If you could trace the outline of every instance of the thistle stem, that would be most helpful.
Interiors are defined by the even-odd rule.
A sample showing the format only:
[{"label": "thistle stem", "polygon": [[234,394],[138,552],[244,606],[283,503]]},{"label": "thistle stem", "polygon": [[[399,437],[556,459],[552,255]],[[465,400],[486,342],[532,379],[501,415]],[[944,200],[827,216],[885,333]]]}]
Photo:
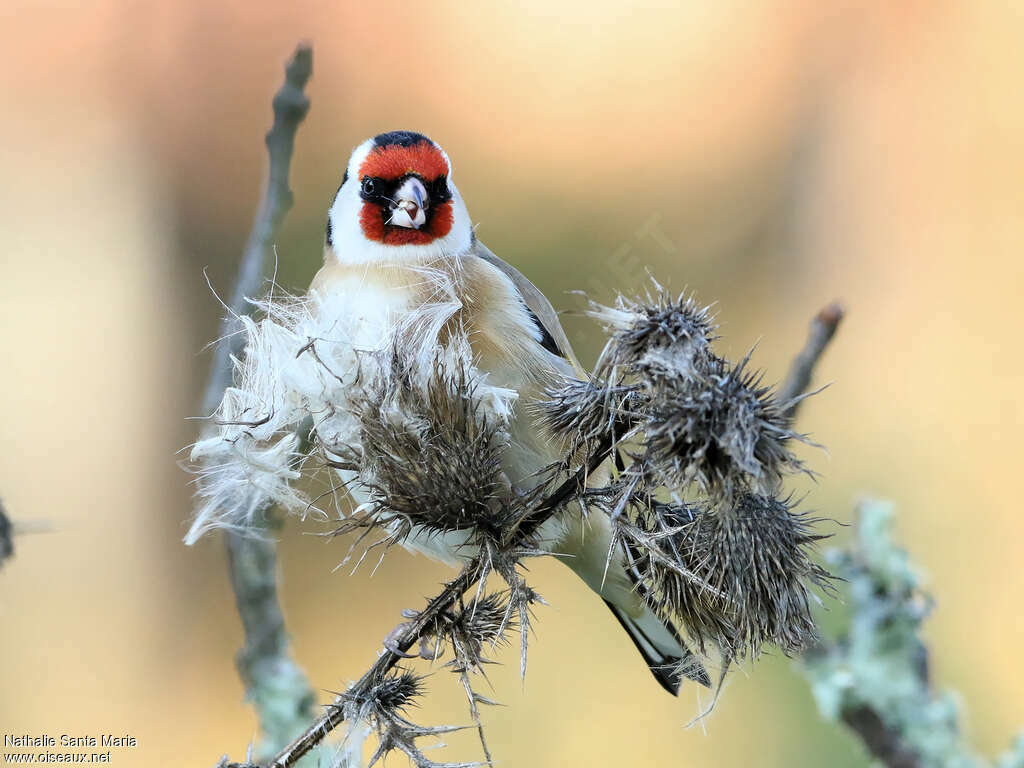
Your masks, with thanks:
[{"label": "thistle stem", "polygon": [[[369,669],[345,694],[339,695],[318,720],[267,764],[267,768],[290,768],[345,720],[343,705],[347,697],[366,690],[384,676],[402,660],[402,655],[434,627],[438,619],[456,603],[480,578],[483,572],[483,561],[478,557],[465,566],[459,574],[442,589],[414,619],[393,633],[395,651],[386,650]],[[607,437],[595,450],[586,465],[582,466],[524,517],[519,528],[518,542],[530,535],[569,500],[584,489],[587,477],[606,460],[612,449],[612,441]]]}]

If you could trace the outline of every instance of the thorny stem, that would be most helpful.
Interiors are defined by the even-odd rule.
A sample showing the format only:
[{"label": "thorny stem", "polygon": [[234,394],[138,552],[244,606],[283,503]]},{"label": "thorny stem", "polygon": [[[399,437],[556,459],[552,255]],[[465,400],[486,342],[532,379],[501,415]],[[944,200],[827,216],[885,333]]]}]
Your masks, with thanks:
[{"label": "thorny stem", "polygon": [[[276,544],[272,539],[253,537],[230,530],[225,533],[231,581],[245,633],[245,646],[238,655],[238,667],[248,696],[257,710],[267,749],[276,750],[311,719],[315,696],[303,671],[289,655],[289,643],[276,589]],[[245,339],[239,317],[246,312],[247,299],[261,291],[277,231],[294,201],[288,178],[296,132],[311,105],[303,90],[312,73],[312,48],[305,43],[298,45],[286,68],[285,82],[273,97],[274,122],[265,139],[270,161],[260,203],[244,252],[226,317],[222,321],[212,369],[203,400],[204,413],[213,413],[232,381],[232,357],[241,356]]]},{"label": "thorny stem", "polygon": [[[407,624],[393,633],[395,651],[386,649],[371,667],[345,694],[338,696],[321,717],[304,733],[297,738],[267,764],[267,768],[289,768],[324,739],[333,730],[345,720],[343,705],[346,698],[365,690],[384,677],[416,642],[435,627],[438,619],[456,603],[481,577],[484,571],[482,559],[478,557],[465,566],[460,573]],[[576,473],[540,502],[522,521],[519,528],[519,541],[531,534],[564,504],[585,487],[587,477],[606,460],[612,449],[612,440],[606,439],[593,452],[587,464],[579,468]]]}]

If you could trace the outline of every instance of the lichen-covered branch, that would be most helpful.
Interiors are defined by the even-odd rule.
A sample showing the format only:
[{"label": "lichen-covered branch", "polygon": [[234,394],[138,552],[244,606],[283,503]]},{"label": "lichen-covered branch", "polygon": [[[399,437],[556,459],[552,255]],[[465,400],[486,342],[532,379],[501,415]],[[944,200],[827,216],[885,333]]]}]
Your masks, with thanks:
[{"label": "lichen-covered branch", "polygon": [[274,540],[227,534],[229,569],[237,607],[245,632],[245,647],[238,652],[237,667],[246,688],[246,695],[258,713],[262,733],[261,752],[271,753],[294,737],[312,718],[316,700],[305,673],[290,655],[288,636],[277,595],[276,546]]},{"label": "lichen-covered branch", "polygon": [[929,679],[928,650],[921,637],[921,627],[934,605],[931,596],[923,589],[923,579],[905,551],[894,543],[891,533],[893,510],[888,504],[868,500],[858,508],[854,542],[847,549],[830,551],[826,559],[837,575],[845,579],[849,614],[846,629],[805,655],[802,664],[820,711],[828,718],[843,722],[861,741],[874,758],[890,768],[1024,768],[1024,733],[1009,751],[992,764],[976,753],[965,740],[960,725],[960,707],[954,694],[934,690]]},{"label": "lichen-covered branch", "polygon": [[[262,733],[258,754],[272,754],[304,728],[312,718],[315,696],[303,671],[289,654],[289,641],[277,595],[276,543],[268,537],[259,537],[230,530],[225,533],[231,581],[245,632],[245,646],[238,655],[238,668],[246,688],[246,694],[258,713]],[[260,202],[228,307],[230,313],[224,318],[203,403],[204,411],[211,414],[232,382],[232,358],[240,356],[245,342],[240,316],[247,312],[247,299],[261,293],[277,232],[293,201],[288,174],[297,130],[311,105],[303,90],[312,73],[312,49],[306,44],[299,45],[286,67],[285,82],[273,98],[274,122],[266,137],[269,167]]]},{"label": "lichen-covered branch", "polygon": [[[891,537],[892,508],[880,502],[866,502],[859,506],[855,542],[847,549],[828,552],[828,567],[846,583],[845,596],[848,602],[848,628],[839,635],[817,645],[804,654],[801,662],[821,712],[830,719],[843,722],[858,738],[873,758],[889,768],[1024,768],[1024,733],[1013,747],[992,764],[973,752],[961,734],[959,705],[954,694],[934,692],[929,677],[928,650],[920,637],[920,628],[934,604],[930,595],[923,590],[921,577],[905,550],[896,546]],[[811,323],[809,337],[780,390],[780,399],[791,401],[787,416],[794,419],[803,394],[809,389],[815,364],[834,334],[845,313],[836,302],[824,308]]]}]

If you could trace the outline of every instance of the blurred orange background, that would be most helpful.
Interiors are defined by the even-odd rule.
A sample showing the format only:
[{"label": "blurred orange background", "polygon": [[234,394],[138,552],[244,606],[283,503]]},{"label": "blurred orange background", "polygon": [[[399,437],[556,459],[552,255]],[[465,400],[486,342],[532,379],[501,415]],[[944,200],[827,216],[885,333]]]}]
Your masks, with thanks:
[{"label": "blurred orange background", "polygon": [[[219,539],[182,546],[191,492],[175,452],[192,440],[219,311],[203,277],[227,294],[259,194],[270,99],[296,41],[309,38],[316,49],[311,112],[299,133],[291,180],[297,202],[278,241],[279,282],[301,290],[318,266],[326,211],[352,147],[367,136],[399,127],[423,131],[446,147],[482,240],[533,278],[561,310],[580,307],[574,288],[601,299],[644,288],[644,265],[663,283],[717,303],[724,351],[736,357],[759,340],[755,360],[780,379],[815,310],[837,297],[850,312],[818,375],[833,385],[807,405],[800,425],[829,448],[804,454],[821,476],[804,505],[848,523],[860,494],[884,496],[898,504],[900,537],[929,575],[939,606],[928,626],[937,683],[963,694],[969,732],[980,750],[995,754],[1024,723],[1024,572],[1018,567],[1023,533],[1016,474],[1024,461],[1021,346],[1024,225],[1024,12],[1011,2],[700,0],[665,5],[580,2],[365,4],[99,0],[83,3],[6,0],[1,12],[0,141],[0,337],[7,373],[0,380],[0,494],[16,522],[46,521],[51,533],[19,536],[16,557],[0,571],[0,733],[130,733],[140,746],[114,754],[114,765],[213,765],[225,751],[240,759],[256,727],[232,661],[242,639]],[[539,610],[527,680],[518,682],[515,650],[491,676],[502,708],[488,711],[490,747],[504,765],[866,766],[858,743],[818,716],[805,683],[789,661],[772,656],[733,674],[719,707],[699,728],[684,728],[699,706],[692,689],[677,703],[656,687],[607,611],[563,567],[538,561],[531,582],[552,604]],[[403,608],[417,607],[447,573],[443,567],[394,551],[376,573],[332,571],[348,547],[306,534],[295,521],[282,536],[282,597],[297,656],[324,701],[366,669]],[[441,670],[415,719],[426,723],[467,722],[463,695]],[[582,318],[569,316],[565,323],[584,360],[593,360],[602,337]],[[458,736],[441,758],[474,759],[473,737]]]}]

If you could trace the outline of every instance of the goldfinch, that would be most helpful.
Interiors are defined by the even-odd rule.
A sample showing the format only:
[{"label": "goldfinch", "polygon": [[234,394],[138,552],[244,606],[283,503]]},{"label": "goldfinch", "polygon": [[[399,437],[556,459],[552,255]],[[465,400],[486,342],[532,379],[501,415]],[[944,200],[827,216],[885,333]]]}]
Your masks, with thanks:
[{"label": "goldfinch", "polygon": [[[344,388],[347,370],[358,370],[358,359],[327,360],[326,346],[341,339],[353,350],[378,348],[402,323],[429,338],[455,317],[467,334],[473,364],[495,393],[496,407],[508,409],[508,444],[501,466],[515,492],[527,492],[538,482],[538,472],[561,457],[531,406],[541,399],[546,388],[584,375],[551,303],[525,276],[489,251],[476,237],[466,206],[452,179],[452,163],[439,145],[420,133],[396,130],[365,141],[354,150],[328,214],[323,263],[304,298],[283,311],[268,303],[269,318],[258,324],[247,319],[249,342],[245,360],[238,363],[241,386],[229,390],[218,413],[220,432],[197,443],[192,457],[206,460],[199,513],[187,540],[194,540],[205,528],[248,520],[259,506],[272,502],[296,506],[290,483],[299,473],[294,461],[297,438],[281,431],[313,414],[318,436],[327,444],[350,427],[325,390]],[[604,600],[634,643],[659,684],[676,695],[683,675],[710,687],[709,676],[687,648],[679,632],[649,609],[621,557],[611,547],[610,523],[604,514],[584,516],[569,508],[547,522],[539,532],[540,540]],[[402,541],[407,548],[453,564],[471,556],[458,532],[439,536],[414,532]]]}]

